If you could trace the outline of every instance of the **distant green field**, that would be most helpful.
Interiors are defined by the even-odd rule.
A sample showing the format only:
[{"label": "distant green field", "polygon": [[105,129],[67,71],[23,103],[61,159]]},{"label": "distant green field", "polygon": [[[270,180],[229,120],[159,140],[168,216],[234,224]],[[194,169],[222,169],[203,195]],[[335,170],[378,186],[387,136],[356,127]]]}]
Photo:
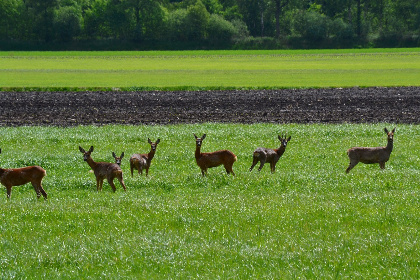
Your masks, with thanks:
[{"label": "distant green field", "polygon": [[[47,170],[44,187],[49,196],[49,201],[37,200],[31,185],[13,187],[11,202],[7,202],[5,191],[0,197],[0,279],[7,279],[218,279],[358,279],[420,279],[420,192],[418,180],[420,175],[420,125],[397,125],[393,152],[385,170],[380,170],[378,165],[358,165],[348,174],[344,174],[348,163],[346,150],[353,146],[379,146],[387,143],[383,127],[393,128],[393,124],[289,125],[259,124],[250,125],[228,124],[201,124],[162,126],[85,126],[68,128],[46,127],[0,127],[1,141],[0,167],[12,167],[39,164]],[[115,194],[106,182],[101,193],[97,193],[94,178],[78,149],[79,144],[86,149],[91,145],[96,146],[92,156],[96,161],[112,161],[111,152],[126,153],[122,166],[128,191],[124,193],[118,183]],[[227,176],[221,167],[210,169],[208,177],[202,178],[194,157],[195,142],[193,134],[208,133],[201,150],[231,149],[239,158],[233,167],[237,177]],[[293,137],[278,164],[276,174],[271,174],[267,165],[260,171],[249,172],[253,150],[258,146],[278,147],[277,134],[285,131]],[[129,175],[128,158],[133,152],[148,152],[147,137],[161,139],[148,178]]]},{"label": "distant green field", "polygon": [[70,89],[81,88],[118,88],[126,90],[147,89],[213,89],[250,88],[292,88],[325,87],[420,86],[420,48],[414,49],[369,49],[359,50],[251,51],[230,51],[120,52],[0,52],[0,89],[43,88]]}]

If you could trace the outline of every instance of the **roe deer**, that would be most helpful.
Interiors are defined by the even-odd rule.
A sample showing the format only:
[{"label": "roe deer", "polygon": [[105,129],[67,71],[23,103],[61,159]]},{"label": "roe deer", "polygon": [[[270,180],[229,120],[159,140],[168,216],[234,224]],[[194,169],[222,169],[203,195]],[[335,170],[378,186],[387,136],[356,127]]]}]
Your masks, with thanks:
[{"label": "roe deer", "polygon": [[93,152],[94,148],[92,145],[89,150],[85,151],[82,147],[79,146],[79,151],[84,154],[84,159],[92,169],[95,175],[97,183],[97,191],[102,191],[103,181],[106,178],[108,182],[111,186],[114,192],[116,191],[116,187],[113,181],[116,177],[126,192],[126,187],[123,180],[123,173],[119,165],[115,163],[101,162],[96,162],[92,159],[91,154]]},{"label": "roe deer", "polygon": [[159,140],[158,138],[156,142],[152,142],[148,137],[148,142],[151,146],[151,151],[147,154],[133,154],[130,159],[130,167],[132,178],[133,176],[133,169],[138,170],[138,173],[142,175],[143,169],[146,169],[146,176],[148,176],[149,169],[153,158],[154,157],[157,146],[160,142],[160,138]]},{"label": "roe deer", "polygon": [[[46,174],[45,170],[39,166],[30,166],[28,167],[19,168],[11,169],[4,169],[0,168],[0,182],[6,187],[7,193],[7,198],[10,199],[11,197],[11,191],[13,186],[18,186],[23,185],[30,182],[36,192],[38,200],[41,195],[47,200],[47,194],[43,188],[41,183],[43,178]],[[1,154],[1,148],[0,151]]]},{"label": "roe deer", "polygon": [[118,158],[114,152],[112,152],[112,156],[114,157],[116,165],[117,163],[119,167],[120,165],[121,167],[122,158],[124,157],[124,153],[123,151],[120,157],[119,156]]},{"label": "roe deer", "polygon": [[202,141],[206,138],[206,133],[200,138],[194,134],[196,141],[196,147],[195,156],[197,165],[201,168],[202,175],[205,176],[208,168],[216,167],[223,164],[227,173],[228,174],[232,173],[232,175],[236,175],[233,170],[232,167],[235,161],[237,161],[237,157],[231,151],[227,150],[221,150],[213,152],[205,153],[201,153],[201,149]]},{"label": "roe deer", "polygon": [[350,170],[360,162],[367,164],[378,163],[381,169],[385,169],[385,164],[389,159],[391,153],[393,149],[393,139],[395,128],[390,132],[385,127],[384,130],[387,135],[387,146],[383,147],[356,147],[350,148],[347,152],[350,162],[350,163],[346,171],[348,174]]},{"label": "roe deer", "polygon": [[284,136],[285,137],[278,135],[278,139],[280,140],[281,144],[279,148],[278,149],[258,148],[254,151],[253,156],[253,161],[252,165],[249,170],[252,171],[252,170],[259,161],[260,163],[260,167],[259,165],[258,171],[262,171],[261,170],[266,162],[270,162],[271,173],[275,172],[276,165],[278,161],[285,151],[287,144],[290,141],[291,137],[290,135],[287,139],[286,133]]}]

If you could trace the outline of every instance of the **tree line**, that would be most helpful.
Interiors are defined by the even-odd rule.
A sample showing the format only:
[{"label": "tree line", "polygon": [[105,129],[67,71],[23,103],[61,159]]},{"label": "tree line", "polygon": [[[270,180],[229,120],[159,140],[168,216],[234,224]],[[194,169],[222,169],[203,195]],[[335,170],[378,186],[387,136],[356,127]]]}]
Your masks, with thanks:
[{"label": "tree line", "polygon": [[0,0],[0,49],[26,48],[77,49],[105,49],[109,48],[130,49],[211,49],[310,48],[389,47],[407,47],[420,46],[420,1],[416,0]]}]

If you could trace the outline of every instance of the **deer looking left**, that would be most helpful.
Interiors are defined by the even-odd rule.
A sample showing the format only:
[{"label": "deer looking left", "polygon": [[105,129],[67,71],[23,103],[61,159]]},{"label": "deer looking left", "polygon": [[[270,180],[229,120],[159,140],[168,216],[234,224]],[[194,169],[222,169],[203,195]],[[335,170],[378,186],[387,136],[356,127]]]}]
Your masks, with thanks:
[{"label": "deer looking left", "polygon": [[123,174],[122,170],[119,165],[115,163],[101,162],[96,162],[92,159],[91,154],[93,152],[94,148],[92,145],[89,150],[85,151],[82,147],[79,146],[79,151],[84,154],[84,159],[92,169],[95,175],[97,183],[97,191],[102,191],[103,181],[106,178],[108,182],[111,186],[114,192],[116,191],[116,187],[113,181],[116,177],[126,192],[126,187],[123,180]]},{"label": "deer looking left", "polygon": [[[6,187],[7,193],[7,198],[10,199],[11,197],[11,191],[13,186],[23,185],[30,182],[36,191],[37,197],[39,199],[41,195],[47,200],[47,194],[43,188],[41,182],[43,178],[46,174],[46,171],[42,167],[38,166],[30,166],[28,167],[19,168],[11,169],[6,169],[0,168],[0,182]],[[1,148],[0,151],[1,154]]]}]

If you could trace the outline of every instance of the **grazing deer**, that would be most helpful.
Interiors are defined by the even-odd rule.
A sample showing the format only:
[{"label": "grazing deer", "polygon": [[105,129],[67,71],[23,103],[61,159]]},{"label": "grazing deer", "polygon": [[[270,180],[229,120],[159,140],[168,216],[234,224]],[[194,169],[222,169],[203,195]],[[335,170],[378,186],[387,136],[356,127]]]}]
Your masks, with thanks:
[{"label": "grazing deer", "polygon": [[196,147],[195,156],[197,164],[201,169],[202,175],[205,176],[208,168],[216,167],[223,164],[227,173],[228,174],[232,173],[232,175],[236,175],[233,170],[232,167],[235,161],[237,161],[237,156],[232,153],[231,151],[227,150],[221,150],[213,152],[205,153],[201,153],[201,149],[202,141],[206,138],[206,133],[200,138],[194,134],[196,141]]},{"label": "grazing deer", "polygon": [[120,165],[121,167],[122,158],[124,157],[124,153],[123,151],[120,157],[119,156],[118,158],[114,152],[112,152],[112,156],[114,157],[116,165],[117,163],[119,167]]},{"label": "grazing deer", "polygon": [[261,170],[266,162],[270,162],[271,173],[275,172],[276,165],[280,158],[283,154],[285,151],[287,144],[290,141],[291,137],[290,135],[287,139],[286,133],[284,136],[285,137],[278,135],[278,139],[280,140],[281,144],[279,148],[278,149],[258,148],[254,151],[253,156],[253,161],[252,165],[249,170],[252,171],[252,170],[259,161],[260,163],[260,167],[259,165],[258,171],[262,171]]},{"label": "grazing deer", "polygon": [[[0,182],[6,187],[7,193],[7,198],[10,199],[11,197],[11,191],[13,186],[19,186],[31,182],[32,186],[33,186],[39,200],[41,193],[45,200],[47,198],[47,194],[43,188],[41,183],[43,178],[46,174],[45,170],[39,166],[30,166],[28,167],[19,168],[11,169],[4,169],[0,168]],[[0,151],[1,154],[1,148]]]},{"label": "grazing deer", "polygon": [[85,151],[82,147],[78,146],[80,151],[84,155],[84,159],[92,169],[95,175],[97,183],[97,191],[102,191],[103,181],[106,178],[108,182],[111,186],[114,192],[116,191],[116,187],[113,181],[116,177],[126,192],[126,187],[123,180],[123,173],[119,165],[115,163],[101,162],[96,162],[92,159],[91,154],[93,152],[94,148],[92,145],[89,150]]},{"label": "grazing deer", "polygon": [[379,163],[380,168],[383,169],[385,168],[385,164],[389,159],[391,153],[393,149],[393,140],[395,128],[390,132],[385,127],[384,130],[387,135],[387,146],[383,147],[356,147],[350,148],[347,152],[350,162],[350,163],[346,171],[348,174],[350,170],[360,162],[367,164]]},{"label": "grazing deer", "polygon": [[133,176],[133,169],[138,170],[138,173],[142,175],[143,169],[146,169],[146,176],[148,176],[149,169],[151,164],[151,162],[155,154],[157,146],[160,142],[160,138],[159,140],[158,138],[156,142],[152,142],[148,137],[148,143],[150,144],[151,148],[150,152],[147,154],[133,154],[130,159],[130,167],[132,178]]}]

